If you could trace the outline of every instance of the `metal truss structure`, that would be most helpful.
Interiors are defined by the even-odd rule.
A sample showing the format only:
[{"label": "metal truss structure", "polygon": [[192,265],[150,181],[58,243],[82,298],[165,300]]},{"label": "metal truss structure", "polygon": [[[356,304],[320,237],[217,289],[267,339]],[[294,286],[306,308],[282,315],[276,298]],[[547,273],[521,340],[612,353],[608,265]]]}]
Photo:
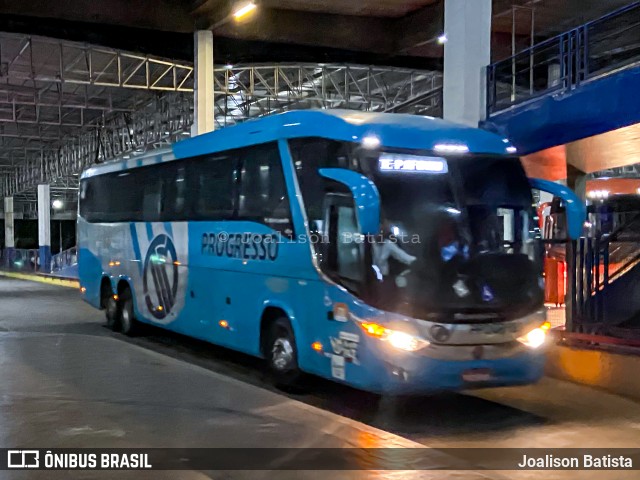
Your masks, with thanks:
[{"label": "metal truss structure", "polygon": [[437,116],[441,115],[441,99],[442,77],[441,72],[419,71],[388,67],[352,65],[306,64],[280,65],[252,65],[217,69],[214,75],[216,100],[216,124],[220,127],[228,126],[252,118],[293,109],[328,108],[339,108],[379,112],[388,111]]},{"label": "metal truss structure", "polygon": [[[122,156],[138,154],[188,136],[193,119],[193,65],[89,45],[46,38],[0,33],[0,197],[13,196],[23,207],[25,214],[35,210],[35,187],[40,183],[50,183],[53,197],[68,199],[71,206],[77,190],[79,173],[92,163],[109,161]],[[318,64],[217,66],[214,73],[215,118],[217,127],[225,127],[253,118],[293,109],[325,108],[343,108],[363,111],[394,112],[437,116],[441,115],[442,73],[374,66]]]}]

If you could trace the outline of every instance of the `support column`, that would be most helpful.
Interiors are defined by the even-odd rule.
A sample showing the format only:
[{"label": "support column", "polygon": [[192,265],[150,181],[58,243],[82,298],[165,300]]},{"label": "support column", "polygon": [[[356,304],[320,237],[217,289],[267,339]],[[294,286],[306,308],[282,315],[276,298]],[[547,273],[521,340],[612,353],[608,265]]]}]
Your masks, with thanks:
[{"label": "support column", "polygon": [[5,239],[4,266],[7,267],[12,263],[15,248],[14,225],[14,201],[13,197],[4,197],[4,212],[5,234]]},{"label": "support column", "polygon": [[209,30],[203,31],[196,31],[194,36],[194,121],[190,135],[194,136],[213,131],[215,127],[214,114],[214,75],[213,42],[213,33]]},{"label": "support column", "polygon": [[50,273],[51,253],[51,223],[50,214],[51,210],[50,191],[50,186],[43,184],[38,186],[38,227],[39,249],[39,268],[41,272]]},{"label": "support column", "polygon": [[445,32],[447,39],[444,49],[444,76],[443,101],[444,119],[454,122],[476,127],[486,117],[486,66],[490,64],[492,7],[491,0],[445,0]]}]

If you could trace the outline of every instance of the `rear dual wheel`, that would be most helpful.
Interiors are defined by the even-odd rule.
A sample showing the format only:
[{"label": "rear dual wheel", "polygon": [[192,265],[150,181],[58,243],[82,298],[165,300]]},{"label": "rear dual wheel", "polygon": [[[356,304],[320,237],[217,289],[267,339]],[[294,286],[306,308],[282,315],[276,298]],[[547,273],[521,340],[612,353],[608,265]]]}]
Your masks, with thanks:
[{"label": "rear dual wheel", "polygon": [[130,290],[126,288],[119,297],[109,292],[108,297],[103,299],[103,303],[106,311],[106,326],[114,331],[119,331],[129,336],[133,336],[139,331],[139,322],[136,320],[133,307],[133,298]]}]

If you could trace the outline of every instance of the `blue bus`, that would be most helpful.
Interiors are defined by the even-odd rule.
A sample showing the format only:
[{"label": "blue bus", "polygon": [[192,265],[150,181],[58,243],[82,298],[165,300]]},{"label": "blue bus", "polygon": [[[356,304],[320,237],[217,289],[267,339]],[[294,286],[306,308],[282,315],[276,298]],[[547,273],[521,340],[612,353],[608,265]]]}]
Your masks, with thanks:
[{"label": "blue bus", "polygon": [[304,372],[382,394],[401,394],[532,383],[542,376],[546,332],[542,271],[543,251],[533,205],[532,185],[564,198],[574,234],[585,220],[579,201],[568,189],[549,182],[528,180],[513,147],[501,136],[427,117],[334,110],[330,111],[294,111],[263,118],[177,142],[170,148],[86,169],[80,180],[78,228],[80,284],[83,298],[96,308],[106,309],[107,325],[133,335],[141,321],[265,359],[277,384],[292,384]]}]

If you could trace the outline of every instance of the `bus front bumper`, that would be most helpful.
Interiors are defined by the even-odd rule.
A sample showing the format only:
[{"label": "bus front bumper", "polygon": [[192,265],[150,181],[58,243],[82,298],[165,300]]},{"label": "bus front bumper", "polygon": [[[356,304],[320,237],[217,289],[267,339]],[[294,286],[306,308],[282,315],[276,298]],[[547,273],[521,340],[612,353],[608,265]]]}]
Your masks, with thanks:
[{"label": "bus front bumper", "polygon": [[444,360],[421,355],[399,355],[395,358],[388,356],[383,361],[382,369],[384,373],[379,375],[376,390],[380,393],[393,395],[416,394],[490,387],[523,385],[535,383],[543,376],[545,361],[545,350],[525,350],[513,356],[483,360]]}]

